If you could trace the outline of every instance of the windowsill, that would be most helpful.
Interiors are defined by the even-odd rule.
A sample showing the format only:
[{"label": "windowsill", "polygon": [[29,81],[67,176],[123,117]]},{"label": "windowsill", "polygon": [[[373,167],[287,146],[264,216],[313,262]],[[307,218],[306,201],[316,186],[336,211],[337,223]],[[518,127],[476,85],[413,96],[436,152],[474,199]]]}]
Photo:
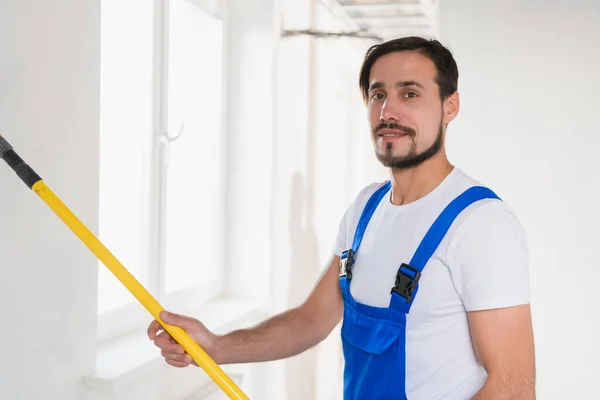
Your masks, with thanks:
[{"label": "windowsill", "polygon": [[[134,334],[127,335],[108,342],[100,347],[97,352],[96,370],[94,374],[84,377],[84,383],[90,388],[103,391],[117,391],[121,388],[130,386],[153,371],[164,362],[159,350],[148,338],[144,328]],[[265,316],[266,309],[263,303],[235,298],[219,298],[208,303],[203,307],[187,315],[196,317],[215,333],[220,334],[238,328],[257,323]]]}]

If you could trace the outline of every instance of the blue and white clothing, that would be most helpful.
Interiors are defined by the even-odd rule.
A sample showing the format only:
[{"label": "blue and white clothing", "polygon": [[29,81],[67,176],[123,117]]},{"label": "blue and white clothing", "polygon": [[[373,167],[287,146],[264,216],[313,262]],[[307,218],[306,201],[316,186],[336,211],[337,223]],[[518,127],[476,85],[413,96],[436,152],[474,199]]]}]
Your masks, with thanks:
[{"label": "blue and white clothing", "polygon": [[[383,368],[392,375],[386,382],[392,389],[377,389],[389,396],[363,397],[375,400],[379,398],[397,398],[392,392],[395,385],[402,385],[401,391],[409,400],[470,399],[486,381],[486,373],[476,358],[471,340],[467,317],[468,311],[514,306],[529,303],[529,270],[528,247],[526,235],[514,212],[505,202],[495,198],[484,198],[472,203],[457,216],[424,267],[418,282],[418,289],[405,320],[405,337],[402,352],[404,372],[393,366]],[[414,202],[398,207],[390,202],[390,191],[385,191],[368,223],[351,271],[351,279],[344,284],[344,277],[339,277],[343,292],[346,284],[345,307],[348,312],[348,301],[374,308],[390,308],[392,292],[400,264],[410,262],[425,235],[445,208],[467,190],[482,185],[455,167],[442,183],[428,195]],[[334,252],[339,255],[352,247],[359,219],[368,201],[376,191],[387,183],[383,182],[370,185],[363,189],[346,212],[340,224]],[[353,363],[348,358],[359,360],[362,367],[352,366],[353,371],[346,370],[346,383],[361,381],[354,368],[363,368],[368,361],[351,352],[349,343],[369,347],[376,352],[384,348],[382,343],[364,343],[365,337],[351,336],[366,322],[354,321],[356,326],[342,330],[347,367]],[[373,328],[390,331],[395,326],[393,321],[391,329],[389,325]],[[347,388],[345,399],[352,399],[352,388]],[[346,322],[352,317],[346,313]]]}]

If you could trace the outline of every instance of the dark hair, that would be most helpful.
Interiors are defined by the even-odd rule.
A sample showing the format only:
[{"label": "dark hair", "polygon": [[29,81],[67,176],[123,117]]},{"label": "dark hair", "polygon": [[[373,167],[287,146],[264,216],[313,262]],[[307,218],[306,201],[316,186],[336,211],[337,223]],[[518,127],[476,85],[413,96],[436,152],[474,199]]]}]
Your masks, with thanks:
[{"label": "dark hair", "polygon": [[458,67],[449,49],[443,46],[439,41],[431,39],[427,39],[419,37],[403,37],[372,46],[367,51],[360,71],[359,84],[364,100],[367,101],[368,97],[369,80],[370,72],[372,66],[378,58],[389,53],[405,51],[415,51],[420,53],[432,60],[435,65],[437,71],[436,82],[439,88],[440,96],[443,101],[449,96],[456,92],[458,83]]}]

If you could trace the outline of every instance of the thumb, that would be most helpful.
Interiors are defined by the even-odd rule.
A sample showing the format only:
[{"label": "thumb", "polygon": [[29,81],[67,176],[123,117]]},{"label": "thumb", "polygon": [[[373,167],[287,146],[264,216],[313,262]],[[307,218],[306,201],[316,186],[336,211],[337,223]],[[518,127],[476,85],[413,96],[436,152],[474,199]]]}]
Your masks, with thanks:
[{"label": "thumb", "polygon": [[198,321],[186,316],[170,312],[163,310],[160,314],[161,319],[166,323],[170,325],[177,326],[182,328],[188,332],[194,332],[198,330]]}]

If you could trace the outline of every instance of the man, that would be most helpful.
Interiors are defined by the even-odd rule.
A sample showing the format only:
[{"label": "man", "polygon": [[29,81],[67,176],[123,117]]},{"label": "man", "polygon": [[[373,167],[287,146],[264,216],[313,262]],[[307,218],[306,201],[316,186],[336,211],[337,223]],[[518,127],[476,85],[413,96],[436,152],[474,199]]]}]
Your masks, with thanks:
[{"label": "man", "polygon": [[[451,53],[437,41],[410,37],[390,41],[368,49],[358,80],[368,109],[375,153],[381,163],[390,169],[391,181],[367,186],[358,195],[343,217],[329,268],[302,305],[267,320],[255,327],[216,336],[195,319],[168,313],[161,316],[165,323],[182,327],[220,364],[269,361],[299,354],[322,341],[342,319],[342,342],[345,356],[344,399],[534,399],[535,374],[533,337],[529,301],[528,255],[526,236],[513,211],[490,190],[482,186],[448,161],[444,146],[447,127],[459,112],[458,70]],[[167,363],[176,367],[185,367],[193,363],[190,357],[153,321],[149,326],[148,335],[162,351]]]}]

